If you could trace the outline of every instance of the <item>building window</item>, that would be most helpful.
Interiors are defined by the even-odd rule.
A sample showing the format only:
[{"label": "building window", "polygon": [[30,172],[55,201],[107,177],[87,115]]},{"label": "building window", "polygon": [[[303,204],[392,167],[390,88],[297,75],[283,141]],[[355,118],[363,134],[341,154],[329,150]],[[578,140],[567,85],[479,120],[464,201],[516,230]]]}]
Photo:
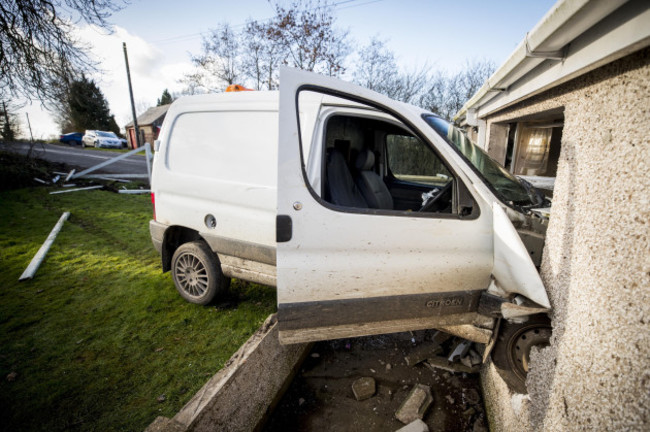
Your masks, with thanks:
[{"label": "building window", "polygon": [[513,153],[511,161],[512,165],[510,169],[515,175],[538,176],[545,176],[554,177],[556,173],[561,139],[562,127],[562,123],[543,124],[535,123],[518,123],[517,132],[516,144],[513,149]]},{"label": "building window", "polygon": [[562,111],[555,110],[551,112],[546,112],[520,119],[507,123],[493,123],[490,127],[488,147],[488,154],[513,174],[524,178],[540,189],[544,189],[548,195],[552,196],[553,183],[557,172],[557,167],[560,154],[563,125],[564,120]]}]

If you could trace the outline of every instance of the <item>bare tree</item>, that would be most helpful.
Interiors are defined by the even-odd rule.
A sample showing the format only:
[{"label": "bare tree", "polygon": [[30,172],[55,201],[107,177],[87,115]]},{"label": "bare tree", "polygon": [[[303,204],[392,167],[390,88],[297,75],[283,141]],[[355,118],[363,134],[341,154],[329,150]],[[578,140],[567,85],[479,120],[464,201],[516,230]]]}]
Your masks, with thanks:
[{"label": "bare tree", "polygon": [[451,119],[474,94],[478,91],[481,86],[494,71],[495,67],[494,62],[487,60],[466,61],[462,70],[455,74],[449,75],[439,72],[430,80],[429,86],[426,92],[420,99],[418,104],[424,108],[436,113],[447,119]]},{"label": "bare tree", "polygon": [[279,79],[278,75],[279,67],[286,55],[277,39],[277,34],[270,25],[256,21],[249,21],[243,31],[244,47],[242,58],[243,69],[246,76],[253,80],[255,88],[259,90],[266,88],[270,90],[278,88]]},{"label": "bare tree", "polygon": [[429,66],[425,66],[405,71],[400,71],[394,53],[387,47],[385,42],[375,37],[368,45],[360,49],[358,65],[353,74],[354,82],[370,89],[386,95],[390,98],[410,103],[414,102],[421,98],[428,84],[429,78]]},{"label": "bare tree", "polygon": [[358,84],[369,89],[388,95],[392,90],[395,77],[397,73],[397,65],[394,53],[385,46],[385,42],[375,37],[374,37],[368,45],[360,49],[358,54],[359,58],[356,68],[353,73],[353,81]]},{"label": "bare tree", "polygon": [[314,71],[334,76],[343,73],[345,69],[343,63],[349,52],[349,45],[347,41],[347,32],[340,31],[335,26],[336,19],[328,2],[305,0],[292,2],[288,9],[274,2],[275,16],[269,24],[270,31],[269,36],[281,44],[286,53],[284,63],[303,70]]},{"label": "bare tree", "polygon": [[239,35],[233,31],[229,24],[225,23],[210,31],[203,39],[203,53],[197,56],[192,56],[192,62],[196,67],[196,71],[187,75],[183,80],[189,87],[193,82],[196,86],[205,88],[208,92],[220,90],[225,86],[233,84],[242,76]]},{"label": "bare tree", "polygon": [[61,94],[62,87],[79,77],[81,72],[94,70],[96,65],[88,56],[84,47],[74,36],[75,25],[81,21],[98,26],[110,31],[107,19],[110,15],[121,7],[121,0],[1,0],[0,5],[0,98],[4,99],[25,97],[29,99],[36,98],[44,102],[54,102]]}]

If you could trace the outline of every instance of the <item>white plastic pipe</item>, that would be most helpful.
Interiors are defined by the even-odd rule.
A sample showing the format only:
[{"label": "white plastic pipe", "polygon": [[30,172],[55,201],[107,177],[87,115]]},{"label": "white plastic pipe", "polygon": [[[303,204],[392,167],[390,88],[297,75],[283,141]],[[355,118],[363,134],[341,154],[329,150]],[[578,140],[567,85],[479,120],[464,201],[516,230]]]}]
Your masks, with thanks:
[{"label": "white plastic pipe", "polygon": [[28,266],[18,280],[23,281],[28,279],[32,279],[46,255],[63,225],[70,215],[70,212],[64,212],[41,247],[35,255]]}]

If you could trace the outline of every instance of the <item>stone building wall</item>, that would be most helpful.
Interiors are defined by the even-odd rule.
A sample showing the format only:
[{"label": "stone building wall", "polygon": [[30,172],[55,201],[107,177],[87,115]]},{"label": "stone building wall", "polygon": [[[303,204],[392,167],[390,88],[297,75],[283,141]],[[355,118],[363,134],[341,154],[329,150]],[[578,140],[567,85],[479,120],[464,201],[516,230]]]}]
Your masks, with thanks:
[{"label": "stone building wall", "polygon": [[500,112],[488,118],[488,124],[513,121],[537,112],[564,109],[564,126],[553,203],[541,271],[553,308],[553,335],[550,347],[532,354],[533,369],[528,378],[529,396],[511,395],[491,364],[484,366],[482,380],[492,430],[546,430],[650,430],[650,246],[650,49],[646,48]]}]

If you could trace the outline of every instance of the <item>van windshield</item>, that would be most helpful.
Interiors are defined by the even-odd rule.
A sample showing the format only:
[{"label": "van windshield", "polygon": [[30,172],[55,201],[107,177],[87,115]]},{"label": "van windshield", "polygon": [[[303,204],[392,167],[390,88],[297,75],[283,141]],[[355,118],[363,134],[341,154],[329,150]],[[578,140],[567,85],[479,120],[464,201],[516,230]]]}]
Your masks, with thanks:
[{"label": "van windshield", "polygon": [[475,169],[485,182],[495,193],[499,199],[506,203],[523,207],[533,207],[543,204],[543,199],[531,185],[522,181],[510,173],[504,168],[493,160],[467,137],[463,131],[438,116],[424,114],[423,118],[432,128],[465,158]]}]

